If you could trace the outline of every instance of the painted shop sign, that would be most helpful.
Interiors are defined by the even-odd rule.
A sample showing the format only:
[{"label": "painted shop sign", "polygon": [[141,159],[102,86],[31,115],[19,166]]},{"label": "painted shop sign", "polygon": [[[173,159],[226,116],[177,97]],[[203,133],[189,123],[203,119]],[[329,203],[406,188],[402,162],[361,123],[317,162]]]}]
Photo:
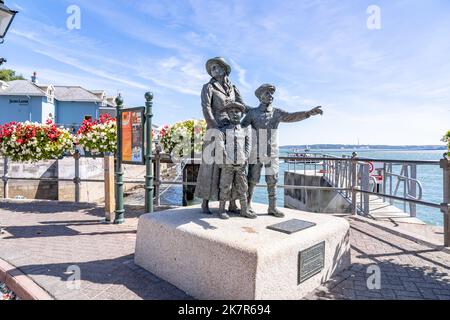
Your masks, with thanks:
[{"label": "painted shop sign", "polygon": [[12,104],[27,105],[29,104],[29,100],[27,99],[11,99],[10,98],[9,103]]},{"label": "painted shop sign", "polygon": [[145,120],[144,116],[145,108],[141,107],[137,108],[126,109],[122,111],[122,159],[123,163],[134,164],[145,164],[144,151],[144,131],[145,127],[144,124]]}]

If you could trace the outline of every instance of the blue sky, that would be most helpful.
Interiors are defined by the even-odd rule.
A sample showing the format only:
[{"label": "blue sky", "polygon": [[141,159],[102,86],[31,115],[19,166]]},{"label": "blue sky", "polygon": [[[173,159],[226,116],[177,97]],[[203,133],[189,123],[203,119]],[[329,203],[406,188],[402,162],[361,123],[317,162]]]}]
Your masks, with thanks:
[{"label": "blue sky", "polygon": [[[209,57],[224,56],[233,66],[231,79],[242,93],[246,103],[256,107],[258,103],[253,91],[262,83],[273,83],[277,88],[274,105],[289,111],[306,110],[319,105],[323,106],[325,114],[300,123],[280,125],[280,144],[350,143],[373,144],[439,144],[442,136],[450,127],[450,2],[446,0],[376,0],[340,1],[334,0],[252,1],[240,0],[228,1],[172,0],[168,1],[90,0],[6,0],[7,5],[20,11],[0,50],[1,55],[9,59],[6,67],[15,69],[27,77],[36,70],[41,83],[80,85],[89,89],[104,89],[111,95],[122,93],[128,106],[143,105],[145,91],[154,91],[155,123],[162,124],[202,117],[199,95],[203,84],[210,80],[203,65]],[[66,27],[67,7],[77,4],[81,10],[81,30],[70,30]],[[371,4],[381,8],[381,30],[369,30],[366,23],[370,15],[366,10]]]}]

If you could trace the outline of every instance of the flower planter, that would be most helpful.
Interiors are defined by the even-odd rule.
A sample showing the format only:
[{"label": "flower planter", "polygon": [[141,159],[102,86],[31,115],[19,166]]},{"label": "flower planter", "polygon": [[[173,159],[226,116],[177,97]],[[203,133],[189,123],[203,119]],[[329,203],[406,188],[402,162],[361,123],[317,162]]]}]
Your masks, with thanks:
[{"label": "flower planter", "polygon": [[73,141],[69,131],[61,127],[57,127],[50,119],[45,124],[26,122],[23,123],[11,122],[0,127],[0,155],[8,158],[13,161],[24,162],[35,162],[45,160],[59,159],[67,152],[71,151],[73,147]]},{"label": "flower planter", "polygon": [[83,149],[84,153],[83,156],[95,158],[104,156],[104,153],[115,153],[117,148],[117,127],[116,120],[107,114],[102,114],[99,119],[93,122],[90,120],[85,120],[75,136],[75,144]]}]

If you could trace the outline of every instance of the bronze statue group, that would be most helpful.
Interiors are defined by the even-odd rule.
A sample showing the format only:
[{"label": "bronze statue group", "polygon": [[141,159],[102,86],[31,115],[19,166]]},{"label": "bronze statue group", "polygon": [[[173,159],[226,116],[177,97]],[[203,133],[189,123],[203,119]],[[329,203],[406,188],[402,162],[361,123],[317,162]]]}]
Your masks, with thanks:
[{"label": "bronze statue group", "polygon": [[[207,60],[206,69],[211,79],[203,88],[201,96],[202,108],[207,125],[207,130],[204,140],[202,162],[200,166],[195,193],[196,198],[203,199],[202,206],[203,213],[210,214],[209,201],[220,201],[219,210],[219,216],[223,219],[229,219],[229,213],[237,213],[244,217],[253,219],[257,217],[252,207],[252,200],[255,188],[259,181],[264,167],[269,199],[268,214],[281,218],[285,216],[276,206],[276,186],[278,181],[279,161],[278,154],[277,131],[280,122],[294,122],[301,121],[315,115],[324,114],[320,106],[308,111],[290,113],[272,106],[276,89],[272,84],[263,84],[254,92],[261,104],[256,108],[251,108],[245,104],[237,88],[228,80],[232,67],[222,58],[218,57]],[[228,200],[229,202],[228,214],[225,207]],[[240,204],[240,211],[236,203],[237,199]]]}]

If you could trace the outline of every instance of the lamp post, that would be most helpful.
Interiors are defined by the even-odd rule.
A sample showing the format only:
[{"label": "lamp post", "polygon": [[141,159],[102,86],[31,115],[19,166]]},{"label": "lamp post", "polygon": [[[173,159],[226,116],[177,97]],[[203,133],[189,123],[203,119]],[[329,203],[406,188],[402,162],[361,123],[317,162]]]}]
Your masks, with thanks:
[{"label": "lamp post", "polygon": [[[5,5],[3,0],[0,0],[0,44],[4,42],[4,38],[15,16],[18,12],[13,10],[12,10]],[[1,65],[6,62],[6,59],[2,58],[0,58],[0,65]]]}]

